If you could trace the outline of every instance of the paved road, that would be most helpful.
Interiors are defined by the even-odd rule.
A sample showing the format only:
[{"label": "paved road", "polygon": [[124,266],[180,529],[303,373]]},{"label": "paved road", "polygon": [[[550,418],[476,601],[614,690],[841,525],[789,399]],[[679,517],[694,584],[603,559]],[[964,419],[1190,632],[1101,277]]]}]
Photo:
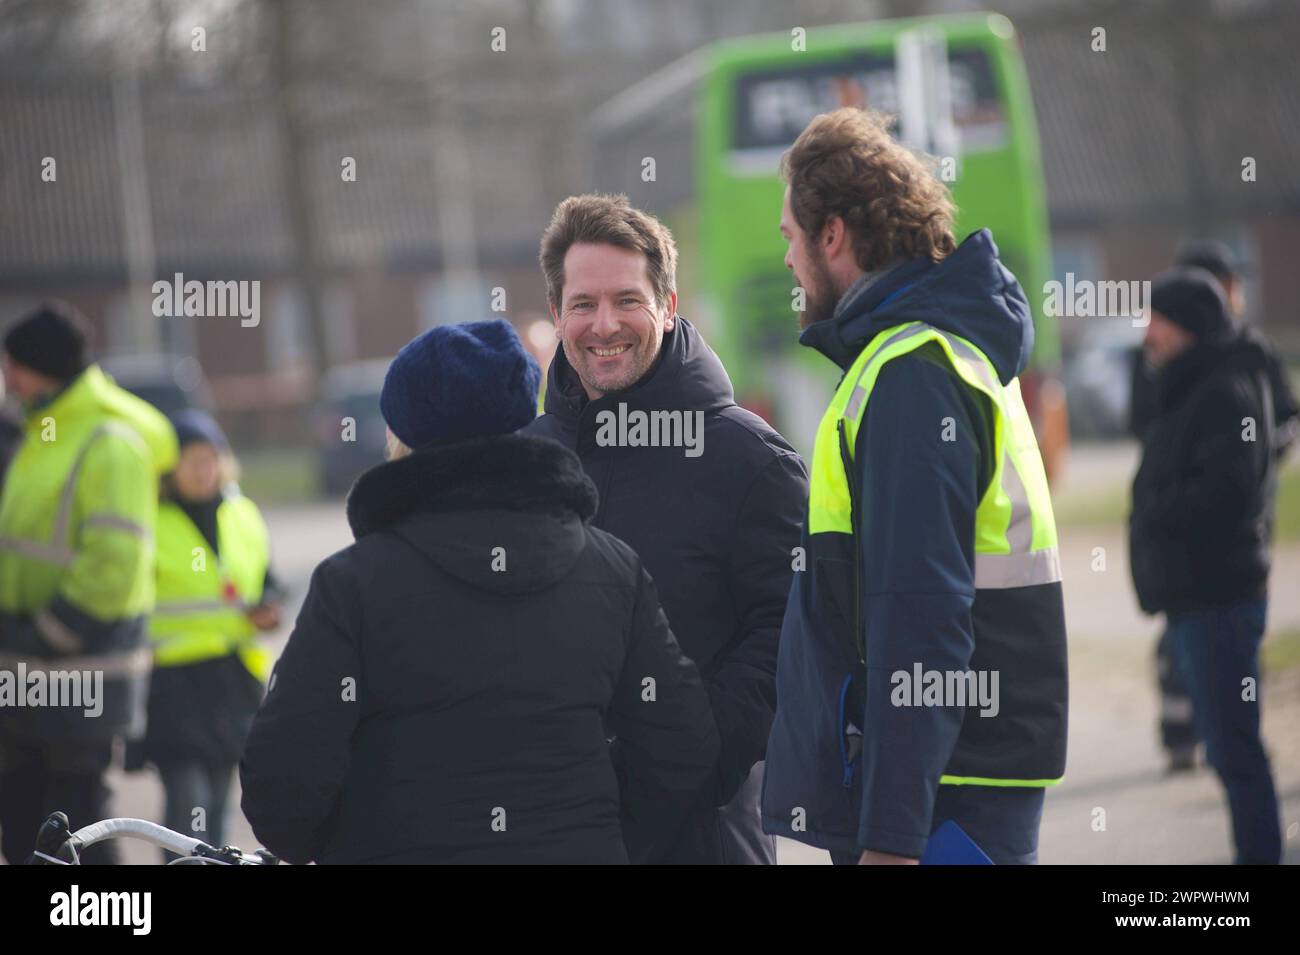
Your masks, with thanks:
[{"label": "paved road", "polygon": [[[1209,770],[1171,779],[1164,777],[1156,733],[1156,701],[1151,653],[1159,624],[1138,612],[1129,582],[1124,541],[1118,530],[1070,530],[1062,540],[1071,654],[1071,717],[1067,781],[1048,795],[1039,847],[1043,863],[1221,863],[1231,861],[1228,823],[1218,783]],[[1264,682],[1262,693],[1266,736],[1282,801],[1288,862],[1300,862],[1300,670]],[[340,502],[269,510],[277,568],[296,590],[294,612],[316,562],[350,541]],[[1278,552],[1269,630],[1300,629],[1300,547],[1293,546]],[[1071,469],[1073,488],[1100,486],[1131,469],[1133,451],[1122,447],[1077,453]],[[161,793],[152,775],[116,776],[119,814],[159,818]],[[827,854],[785,841],[779,853],[784,863],[825,863]],[[256,843],[241,815],[231,820],[230,840],[247,848]],[[128,847],[130,861],[152,862],[152,849]],[[287,634],[274,638],[277,651]]]},{"label": "paved road", "polygon": [[[1040,862],[1063,864],[1228,863],[1232,859],[1228,818],[1216,776],[1204,767],[1192,776],[1165,777],[1157,733],[1157,703],[1152,652],[1160,624],[1137,610],[1130,586],[1123,538],[1116,532],[1073,531],[1063,535],[1063,568],[1070,642],[1071,698],[1068,766],[1065,782],[1048,792],[1040,838]],[[1287,862],[1300,864],[1300,669],[1294,668],[1262,683],[1264,730],[1282,806]],[[1277,553],[1269,631],[1300,629],[1300,591],[1279,583],[1300,580],[1300,548],[1291,547]],[[780,857],[783,862],[828,862],[827,854],[786,842]],[[1093,571],[1093,549],[1105,547],[1106,571]],[[1092,828],[1102,818],[1106,828]]]}]

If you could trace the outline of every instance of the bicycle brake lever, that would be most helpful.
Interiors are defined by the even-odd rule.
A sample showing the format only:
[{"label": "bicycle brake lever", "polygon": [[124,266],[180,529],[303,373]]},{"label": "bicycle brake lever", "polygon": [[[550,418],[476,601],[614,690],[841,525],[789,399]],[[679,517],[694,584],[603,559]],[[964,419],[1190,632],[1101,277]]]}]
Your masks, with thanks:
[{"label": "bicycle brake lever", "polygon": [[41,826],[37,835],[33,854],[28,858],[26,865],[52,865],[57,860],[74,865],[79,861],[68,818],[62,811],[55,811],[48,816]]}]

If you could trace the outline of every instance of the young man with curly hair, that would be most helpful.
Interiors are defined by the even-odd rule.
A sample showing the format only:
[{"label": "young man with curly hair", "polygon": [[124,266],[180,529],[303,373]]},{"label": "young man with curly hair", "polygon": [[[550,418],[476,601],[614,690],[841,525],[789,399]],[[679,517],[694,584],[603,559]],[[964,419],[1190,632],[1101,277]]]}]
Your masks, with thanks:
[{"label": "young man with curly hair", "polygon": [[1043,467],[1017,381],[1031,351],[1034,331],[1029,306],[986,229],[954,242],[950,196],[922,161],[890,137],[884,117],[847,107],[815,118],[782,160],[786,190],[779,228],[789,247],[784,262],[806,294],[800,341],[835,362],[845,373],[818,430],[802,545],[807,557],[795,577],[782,628],[777,677],[778,707],[768,745],[763,815],[765,829],[829,850],[837,863],[908,864],[924,856],[933,831],[952,821],[995,863],[1034,863],[1045,788],[1059,781],[1064,771],[1067,709],[1066,638],[1055,527]]}]

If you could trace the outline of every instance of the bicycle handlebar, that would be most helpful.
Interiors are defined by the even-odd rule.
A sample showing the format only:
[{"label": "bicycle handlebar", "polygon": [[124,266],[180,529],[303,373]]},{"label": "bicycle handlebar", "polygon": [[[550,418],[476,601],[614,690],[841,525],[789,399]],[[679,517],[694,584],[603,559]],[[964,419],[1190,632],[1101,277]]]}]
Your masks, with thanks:
[{"label": "bicycle handlebar", "polygon": [[78,841],[80,850],[108,839],[125,836],[141,840],[183,856],[192,855],[198,847],[205,845],[202,841],[180,834],[155,823],[135,818],[111,818],[86,826],[72,834],[71,838]]},{"label": "bicycle handlebar", "polygon": [[236,865],[275,865],[280,860],[262,848],[251,854],[232,846],[216,848],[208,844],[149,821],[132,818],[112,818],[91,824],[70,833],[66,815],[56,811],[42,825],[31,864],[79,864],[80,852],[86,848],[111,838],[130,837],[149,843],[180,856],[173,863]]}]

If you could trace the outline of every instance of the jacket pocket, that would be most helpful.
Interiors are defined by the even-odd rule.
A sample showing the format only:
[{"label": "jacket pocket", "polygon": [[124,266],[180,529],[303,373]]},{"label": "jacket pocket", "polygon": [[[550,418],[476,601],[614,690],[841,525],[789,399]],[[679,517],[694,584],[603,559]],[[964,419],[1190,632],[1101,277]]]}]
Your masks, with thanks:
[{"label": "jacket pocket", "polygon": [[858,638],[856,632],[856,599],[854,576],[857,568],[853,561],[835,558],[820,558],[816,561],[817,573],[817,609],[821,616],[817,629],[828,644],[829,658],[837,684],[831,707],[840,768],[840,782],[844,788],[851,788],[860,759],[860,744],[857,753],[852,753],[851,738],[847,731],[849,722],[860,723],[862,718],[858,713],[861,696],[854,684],[854,678],[862,669],[858,653]]}]

